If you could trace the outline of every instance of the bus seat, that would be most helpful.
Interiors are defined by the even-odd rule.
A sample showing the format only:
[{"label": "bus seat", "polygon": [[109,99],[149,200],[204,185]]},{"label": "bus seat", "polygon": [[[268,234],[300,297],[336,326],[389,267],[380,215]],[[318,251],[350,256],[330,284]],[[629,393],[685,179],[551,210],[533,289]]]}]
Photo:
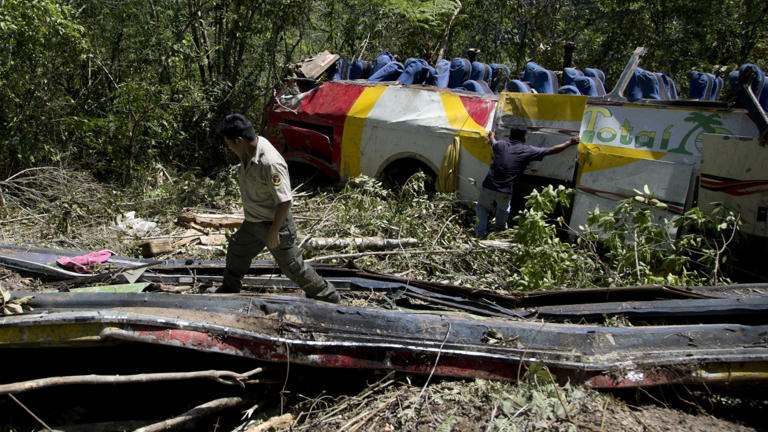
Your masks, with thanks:
[{"label": "bus seat", "polygon": [[370,77],[372,66],[370,62],[358,59],[352,62],[349,69],[349,79],[352,80],[363,79],[367,79]]},{"label": "bus seat", "polygon": [[689,77],[689,99],[708,100],[712,91],[713,81],[709,74],[695,70],[690,72]]},{"label": "bus seat", "polygon": [[456,89],[462,89],[473,92],[483,94],[493,94],[493,92],[486,82],[483,80],[468,80],[463,83],[461,87]]},{"label": "bus seat", "polygon": [[404,72],[404,67],[401,63],[396,61],[392,61],[371,75],[368,80],[370,82],[377,82],[394,81]]},{"label": "bus seat", "polygon": [[514,79],[509,82],[506,87],[506,90],[510,92],[525,93],[537,93],[531,86],[528,82],[522,81],[523,80]]},{"label": "bus seat", "polygon": [[556,94],[558,89],[558,82],[554,72],[544,68],[533,62],[528,62],[525,67],[523,75],[523,81],[529,82],[534,89],[539,93],[552,94]]},{"label": "bus seat", "polygon": [[349,65],[348,61],[342,58],[339,58],[336,63],[336,68],[331,80],[349,80]]},{"label": "bus seat", "polygon": [[482,80],[490,83],[491,77],[491,72],[490,68],[487,64],[480,62],[476,61],[471,63],[471,67],[470,80]]},{"label": "bus seat", "polygon": [[450,74],[451,64],[452,63],[445,59],[440,59],[437,63],[435,70],[435,81],[434,85],[441,88],[447,88],[448,86]]},{"label": "bus seat", "polygon": [[576,95],[580,95],[581,94],[579,90],[576,86],[569,84],[568,85],[564,85],[559,88],[558,90],[558,94]]},{"label": "bus seat", "polygon": [[598,78],[603,84],[604,86],[605,82],[605,78],[606,80],[605,74],[602,70],[595,68],[585,68],[584,71],[584,75],[587,76]]},{"label": "bus seat", "polygon": [[454,58],[450,66],[450,71],[448,83],[448,88],[456,88],[462,86],[463,83],[469,79],[471,72],[471,63],[466,58]]},{"label": "bus seat", "polygon": [[673,80],[668,76],[662,73],[656,73],[661,79],[670,100],[678,100],[678,94],[676,86]]},{"label": "bus seat", "polygon": [[750,87],[751,87],[753,93],[758,100],[759,100],[762,93],[766,91],[764,88],[765,84],[765,76],[759,67],[751,63],[747,63],[740,66],[738,70],[739,74],[743,73],[747,69],[752,69],[755,77]]},{"label": "bus seat", "polygon": [[563,79],[563,85],[574,85],[576,78],[584,76],[584,75],[579,69],[567,67],[568,68],[564,68]]},{"label": "bus seat", "polygon": [[402,74],[397,79],[397,81],[405,85],[422,84],[426,81],[428,72],[431,67],[424,59],[410,58],[406,60]]},{"label": "bus seat", "polygon": [[393,55],[387,51],[383,51],[379,54],[378,54],[373,64],[371,72],[371,76],[387,65],[395,60]]},{"label": "bus seat", "polygon": [[642,97],[646,99],[653,99],[658,100],[662,99],[662,94],[660,93],[659,80],[655,73],[646,70],[642,70],[637,75],[637,81],[642,93]]},{"label": "bus seat", "polygon": [[594,96],[605,96],[605,91],[599,79],[594,77],[580,76],[575,79],[574,84],[579,91],[581,95]]}]

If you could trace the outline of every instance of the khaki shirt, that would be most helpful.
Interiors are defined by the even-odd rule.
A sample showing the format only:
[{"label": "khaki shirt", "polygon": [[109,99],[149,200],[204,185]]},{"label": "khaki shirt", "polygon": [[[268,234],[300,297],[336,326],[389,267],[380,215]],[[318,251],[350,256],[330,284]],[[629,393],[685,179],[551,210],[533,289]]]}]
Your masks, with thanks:
[{"label": "khaki shirt", "polygon": [[271,222],[274,218],[276,206],[280,203],[292,201],[292,197],[287,165],[283,157],[271,144],[266,138],[259,136],[255,154],[247,165],[241,165],[238,180],[243,204],[245,219],[252,222]]}]

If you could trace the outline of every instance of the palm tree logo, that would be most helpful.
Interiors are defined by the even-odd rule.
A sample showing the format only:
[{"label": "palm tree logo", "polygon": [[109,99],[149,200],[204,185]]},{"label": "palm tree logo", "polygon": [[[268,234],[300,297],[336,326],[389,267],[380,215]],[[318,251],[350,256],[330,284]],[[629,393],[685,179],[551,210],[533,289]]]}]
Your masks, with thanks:
[{"label": "palm tree logo", "polygon": [[693,136],[694,146],[701,154],[701,134],[706,133],[730,134],[730,131],[721,127],[720,115],[715,113],[707,115],[699,112],[693,112],[683,120],[686,122],[694,123],[694,126],[685,134],[678,147],[669,151],[671,153],[677,153],[691,155],[692,153],[686,149],[687,144],[689,139]]}]

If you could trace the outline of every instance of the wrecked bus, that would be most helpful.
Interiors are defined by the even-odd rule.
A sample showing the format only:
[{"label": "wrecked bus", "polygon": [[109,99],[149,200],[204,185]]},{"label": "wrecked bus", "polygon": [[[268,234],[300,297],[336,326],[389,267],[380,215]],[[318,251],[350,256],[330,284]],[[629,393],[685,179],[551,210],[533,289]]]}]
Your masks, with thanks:
[{"label": "wrecked bus", "polygon": [[[502,138],[510,127],[525,127],[528,131],[528,145],[551,146],[578,134],[580,145],[527,166],[527,178],[564,184],[576,190],[569,226],[585,225],[587,215],[597,207],[610,211],[619,200],[633,196],[645,187],[668,207],[657,215],[671,218],[697,205],[706,210],[717,200],[740,212],[743,222],[743,231],[765,239],[768,202],[768,151],[765,147],[766,119],[754,82],[768,79],[749,68],[731,82],[732,92],[728,101],[715,100],[723,82],[711,81],[704,94],[695,99],[677,99],[669,89],[665,95],[638,93],[647,73],[638,67],[644,49],[636,49],[613,90],[595,96],[515,91],[481,92],[391,81],[339,80],[324,82],[311,88],[277,95],[265,116],[265,134],[289,162],[307,164],[333,178],[408,176],[420,169],[435,179],[438,191],[456,192],[462,201],[475,201],[492,155],[486,138],[493,129]],[[330,64],[338,61],[338,56],[327,53],[310,61]],[[322,67],[313,69],[316,78]]]}]

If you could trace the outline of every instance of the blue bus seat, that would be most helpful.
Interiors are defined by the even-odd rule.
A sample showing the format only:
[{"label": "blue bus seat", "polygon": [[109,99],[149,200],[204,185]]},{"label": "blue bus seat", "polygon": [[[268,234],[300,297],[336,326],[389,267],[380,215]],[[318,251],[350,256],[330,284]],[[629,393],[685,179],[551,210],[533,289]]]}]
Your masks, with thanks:
[{"label": "blue bus seat", "polygon": [[339,58],[336,63],[335,71],[332,76],[331,80],[349,80],[349,65],[348,61],[342,58]]},{"label": "blue bus seat", "polygon": [[405,85],[422,84],[427,80],[427,76],[431,67],[424,59],[410,58],[406,60],[402,74],[397,79],[397,81]]},{"label": "blue bus seat", "polygon": [[370,62],[358,59],[352,62],[349,69],[349,79],[352,80],[362,79],[366,79],[370,78],[372,66]]},{"label": "blue bus seat", "polygon": [[665,88],[668,95],[669,100],[676,100],[679,98],[676,86],[673,80],[668,76],[662,73],[657,73],[661,80]]},{"label": "blue bus seat", "polygon": [[523,75],[523,81],[529,82],[534,89],[539,93],[552,94],[556,94],[558,89],[558,80],[553,72],[533,62],[528,62],[525,67]]},{"label": "blue bus seat", "polygon": [[598,78],[585,76],[580,76],[575,79],[574,84],[579,91],[581,95],[594,96],[605,96],[605,91],[601,81]]},{"label": "blue bus seat", "polygon": [[450,76],[451,62],[445,59],[440,59],[437,63],[435,70],[435,81],[433,85],[442,88],[447,88],[448,86]]},{"label": "blue bus seat", "polygon": [[564,68],[563,79],[563,85],[575,85],[575,80],[576,78],[584,76],[583,72],[576,68],[572,68],[568,67]]},{"label": "blue bus seat", "polygon": [[584,71],[584,75],[587,76],[597,78],[603,83],[603,86],[605,84],[605,80],[606,78],[605,74],[602,70],[595,68],[585,68]]},{"label": "blue bus seat", "polygon": [[517,79],[513,79],[506,85],[506,90],[510,92],[525,93],[536,93],[530,84],[530,83]]},{"label": "blue bus seat", "polygon": [[483,80],[468,80],[463,83],[461,87],[456,89],[462,90],[461,89],[477,93],[484,94],[493,94],[493,92],[486,82]]},{"label": "blue bus seat", "polygon": [[576,95],[580,95],[581,94],[579,90],[576,86],[569,84],[568,85],[564,85],[559,87],[558,92],[558,94]]},{"label": "blue bus seat", "polygon": [[629,81],[625,90],[626,94],[626,98],[631,101],[642,99],[643,95],[643,92],[640,86],[639,79],[639,75],[646,71],[638,66],[634,72]]},{"label": "blue bus seat", "polygon": [[470,80],[476,80],[474,81],[482,80],[487,82],[491,82],[491,71],[490,67],[486,64],[481,62],[476,61],[471,63],[471,67]]},{"label": "blue bus seat", "polygon": [[712,92],[712,88],[714,84],[710,75],[699,71],[694,70],[689,73],[689,99],[708,100]]},{"label": "blue bus seat", "polygon": [[377,82],[394,81],[404,72],[404,66],[400,62],[392,61],[381,68],[376,72],[371,75],[368,80],[370,82]]},{"label": "blue bus seat", "polygon": [[387,51],[383,51],[379,54],[378,54],[373,64],[371,72],[371,76],[378,72],[378,71],[392,62],[396,60],[393,55]]},{"label": "blue bus seat", "polygon": [[454,58],[450,65],[450,71],[448,83],[448,88],[454,88],[461,87],[464,82],[468,80],[471,74],[471,63],[466,58]]}]

